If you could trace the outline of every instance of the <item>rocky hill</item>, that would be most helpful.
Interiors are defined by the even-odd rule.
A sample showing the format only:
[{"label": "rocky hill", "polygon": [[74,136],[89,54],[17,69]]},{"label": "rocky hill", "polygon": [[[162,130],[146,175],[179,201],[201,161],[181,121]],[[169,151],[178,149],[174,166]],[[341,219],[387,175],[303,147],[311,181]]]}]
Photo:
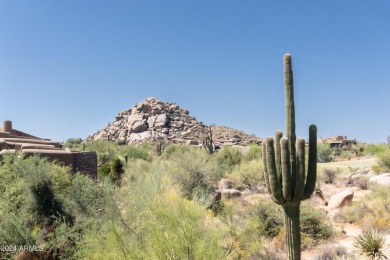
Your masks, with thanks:
[{"label": "rocky hill", "polygon": [[[189,111],[180,107],[175,102],[163,102],[153,97],[149,97],[135,105],[130,109],[119,112],[114,121],[88,138],[91,140],[101,140],[122,141],[132,144],[139,144],[161,138],[170,143],[185,143],[194,145],[201,144],[203,139],[209,132],[209,127],[190,115]],[[226,127],[221,127],[212,125],[212,130],[214,142],[221,145],[228,144],[234,144],[261,143],[261,139],[252,135],[249,135],[241,131]]]}]

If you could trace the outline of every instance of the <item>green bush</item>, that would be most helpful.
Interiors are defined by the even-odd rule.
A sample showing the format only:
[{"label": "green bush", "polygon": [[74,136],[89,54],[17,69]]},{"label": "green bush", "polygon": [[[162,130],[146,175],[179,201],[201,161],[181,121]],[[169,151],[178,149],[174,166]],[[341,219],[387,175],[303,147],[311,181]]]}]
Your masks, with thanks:
[{"label": "green bush", "polygon": [[71,181],[71,185],[68,189],[68,193],[71,201],[74,212],[78,212],[76,213],[91,216],[95,216],[97,212],[105,208],[108,201],[108,195],[104,189],[104,187],[99,187],[95,181],[88,177],[77,173]]},{"label": "green bush", "polygon": [[[143,161],[135,161],[130,163],[129,172],[125,174],[121,187],[115,188],[115,195],[112,203],[116,213],[111,219],[95,229],[88,229],[78,245],[79,250],[77,256],[82,259],[223,259],[227,257],[219,241],[223,240],[223,231],[213,224],[213,220],[208,220],[207,209],[195,201],[190,201],[182,197],[172,179],[172,175],[167,169],[173,168],[174,163],[166,165],[166,162],[157,161],[150,163]],[[104,240],[104,247],[101,245]]]},{"label": "green bush", "polygon": [[104,179],[105,177],[109,177],[111,173],[111,168],[110,163],[107,163],[103,164],[99,166],[98,167],[98,178],[100,179]]},{"label": "green bush", "polygon": [[316,209],[307,201],[302,203],[301,210],[301,231],[303,235],[303,246],[309,247],[312,245],[317,245],[321,241],[329,239],[333,234],[333,229],[330,223],[329,218],[328,220],[324,211]]},{"label": "green bush", "polygon": [[225,171],[230,172],[232,172],[231,171],[235,165],[239,165],[241,163],[243,156],[242,152],[237,148],[232,147],[228,146],[224,146],[216,155],[218,161],[221,166]]},{"label": "green bush", "polygon": [[264,183],[263,166],[262,161],[258,160],[252,160],[247,162],[243,162],[239,165],[233,168],[232,173],[228,175],[228,178],[232,179],[232,180],[235,184],[236,187],[247,187],[251,190],[255,190],[259,185],[266,184]]},{"label": "green bush", "polygon": [[325,143],[321,143],[317,145],[317,158],[319,163],[331,162],[333,158],[332,157],[333,150],[334,149],[330,148],[329,144]]},{"label": "green bush", "polygon": [[377,164],[372,168],[377,172],[389,172],[390,170],[390,150],[388,149],[383,152],[377,154]]},{"label": "green bush", "polygon": [[110,141],[104,140],[95,140],[93,141],[87,142],[85,145],[85,150],[90,151],[95,151],[99,154],[100,153],[104,154],[102,153],[108,154],[108,158],[110,158],[117,153],[118,149],[118,144]]},{"label": "green bush", "polygon": [[[281,214],[281,210],[278,206],[266,199],[262,199],[257,203],[248,209],[246,213],[246,221],[242,237],[244,239],[247,237],[252,240],[254,239],[258,240],[262,237],[273,238],[278,235],[280,231],[283,226],[284,221],[283,214]],[[239,213],[235,212],[231,215],[236,215]]]},{"label": "green bush", "polygon": [[365,148],[363,154],[366,155],[377,155],[384,152],[388,150],[390,148],[385,144],[371,144],[366,147]]},{"label": "green bush", "polygon": [[68,148],[80,148],[82,141],[82,139],[80,138],[68,138],[65,143],[64,146]]},{"label": "green bush", "polygon": [[[77,250],[77,242],[83,235],[84,231],[94,226],[100,226],[102,221],[109,217],[103,217],[108,211],[106,193],[103,186],[99,187],[96,182],[85,176],[72,174],[69,169],[35,156],[26,158],[13,156],[14,157],[3,158],[0,173],[1,177],[0,182],[0,245],[35,245],[43,248],[43,252],[35,252],[35,257],[42,259],[73,259]],[[9,252],[5,254],[1,253],[0,257],[15,258],[16,252]]]},{"label": "green bush", "polygon": [[225,255],[218,241],[222,238],[216,228],[212,225],[205,224],[205,217],[206,213],[204,208],[193,201],[190,201],[176,197],[174,193],[168,193],[166,198],[157,199],[151,211],[151,221],[148,227],[149,238],[152,246],[152,249],[156,259],[162,259],[167,257],[171,259],[222,259]]},{"label": "green bush", "polygon": [[254,160],[260,160],[262,157],[262,150],[261,146],[255,145],[251,145],[249,148],[249,149],[245,154],[244,156],[245,160],[249,161]]},{"label": "green bush", "polygon": [[189,147],[177,144],[170,144],[163,150],[162,155],[162,157],[165,159],[171,159],[174,155],[185,151],[191,148],[189,148]]},{"label": "green bush", "polygon": [[178,151],[171,155],[172,164],[169,170],[172,174],[175,181],[180,187],[185,197],[192,199],[196,197],[208,197],[211,192],[214,183],[222,177],[223,173],[216,160],[213,160],[205,150],[196,148],[193,148],[182,151]]},{"label": "green bush", "polygon": [[135,160],[139,159],[147,161],[151,161],[152,159],[152,158],[149,153],[149,150],[145,147],[135,147],[131,145],[126,145],[128,146],[121,146],[119,151],[118,152],[121,156],[125,156],[123,155],[127,154],[129,160]]}]

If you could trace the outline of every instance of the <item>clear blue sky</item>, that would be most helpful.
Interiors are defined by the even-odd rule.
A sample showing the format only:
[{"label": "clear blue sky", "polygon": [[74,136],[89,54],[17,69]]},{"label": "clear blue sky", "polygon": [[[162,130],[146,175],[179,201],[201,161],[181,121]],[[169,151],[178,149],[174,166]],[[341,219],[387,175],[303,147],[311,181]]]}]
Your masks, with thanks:
[{"label": "clear blue sky", "polygon": [[385,142],[390,129],[390,2],[386,0],[369,1],[343,0],[314,1],[204,0],[188,1],[184,0],[80,1],[0,0],[0,120],[11,119],[15,128],[35,135],[61,141],[71,137],[86,137],[111,122],[117,113],[150,96],[169,102],[176,102],[205,124],[225,125],[264,137],[271,135],[278,129],[285,130],[285,120],[283,82],[283,53],[292,53],[295,84],[297,135],[307,136],[307,128],[312,123],[318,124],[318,136],[344,135],[368,143]]}]

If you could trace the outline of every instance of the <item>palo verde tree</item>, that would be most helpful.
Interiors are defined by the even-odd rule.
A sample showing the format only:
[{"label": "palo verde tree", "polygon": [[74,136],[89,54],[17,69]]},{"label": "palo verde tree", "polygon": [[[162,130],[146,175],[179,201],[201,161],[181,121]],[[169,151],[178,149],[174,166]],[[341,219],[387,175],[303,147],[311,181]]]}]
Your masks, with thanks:
[{"label": "palo verde tree", "polygon": [[309,126],[309,153],[307,175],[305,169],[305,140],[301,138],[296,139],[295,130],[295,117],[292,64],[290,54],[284,54],[284,75],[286,110],[286,136],[285,138],[280,130],[276,131],[275,138],[269,137],[262,143],[263,151],[264,175],[268,191],[273,201],[283,207],[285,215],[285,241],[288,259],[293,260],[297,260],[301,258],[300,216],[300,205],[301,201],[309,198],[315,189],[317,156],[317,129],[315,125]]}]

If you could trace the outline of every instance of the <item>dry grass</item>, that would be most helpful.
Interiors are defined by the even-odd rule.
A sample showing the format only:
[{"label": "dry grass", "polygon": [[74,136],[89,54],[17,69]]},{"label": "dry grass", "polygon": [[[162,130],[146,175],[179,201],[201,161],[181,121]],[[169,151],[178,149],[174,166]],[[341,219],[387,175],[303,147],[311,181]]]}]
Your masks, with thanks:
[{"label": "dry grass", "polygon": [[366,168],[370,168],[377,163],[375,158],[363,158],[361,159],[353,159],[345,161],[332,162],[326,163],[319,163],[318,166],[319,171],[320,171],[325,168],[333,169],[337,170],[338,168],[343,174],[347,174],[351,173],[351,169],[354,170]]}]

